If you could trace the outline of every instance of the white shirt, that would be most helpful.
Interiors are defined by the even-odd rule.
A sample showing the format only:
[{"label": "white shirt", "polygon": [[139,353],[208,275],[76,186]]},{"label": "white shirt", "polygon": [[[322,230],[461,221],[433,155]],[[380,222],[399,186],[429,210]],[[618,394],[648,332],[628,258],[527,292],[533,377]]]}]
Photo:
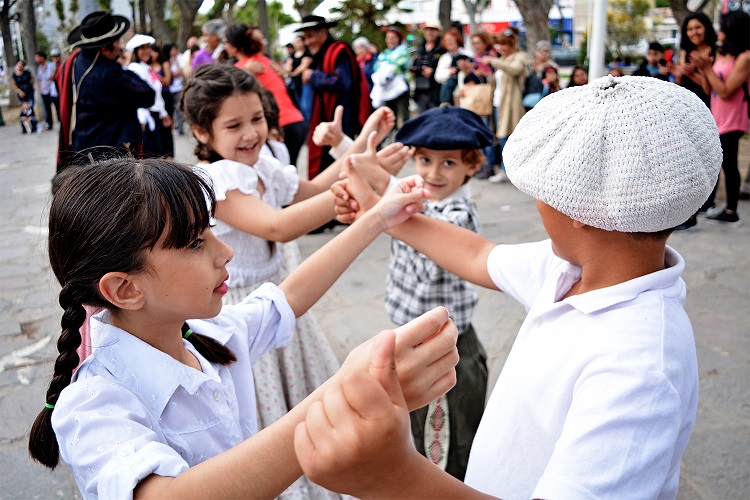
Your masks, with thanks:
[{"label": "white shirt", "polygon": [[230,348],[238,359],[228,367],[210,363],[185,340],[184,345],[199,359],[202,371],[195,370],[111,324],[111,317],[107,310],[91,318],[91,334],[93,353],[76,372],[73,383],[63,390],[52,414],[52,423],[59,445],[62,459],[69,464],[84,498],[129,499],[135,486],[150,474],[175,477],[191,467],[235,446],[257,432],[256,400],[251,365],[265,352],[288,343],[294,331],[295,317],[282,291],[272,284],[265,284],[236,306],[224,306],[219,316],[209,320],[189,320],[189,326],[195,331],[213,338]]},{"label": "white shirt", "polygon": [[[274,158],[261,154],[257,163],[252,166],[229,160],[223,160],[209,164],[200,164],[197,168],[205,170],[210,176],[218,201],[225,200],[227,191],[238,190],[244,194],[253,196],[278,209],[291,203],[299,187],[299,179],[296,169],[293,165],[283,166]],[[216,225],[213,230],[217,237],[234,249],[235,256],[227,266],[230,278],[228,283],[230,287],[245,287],[268,280],[278,273],[281,260],[281,253],[277,245],[270,245],[267,240],[240,230],[220,220],[216,220]],[[258,188],[258,179],[262,180],[265,190],[261,198]]]},{"label": "white shirt", "polygon": [[155,99],[154,104],[149,108],[139,108],[137,111],[139,122],[143,125],[147,125],[151,131],[155,130],[155,125],[150,113],[154,112],[159,114],[159,118],[163,118],[168,115],[162,93],[162,84],[158,77],[148,64],[141,62],[133,62],[128,65],[127,69],[135,73],[155,91]]},{"label": "white shirt", "polygon": [[489,255],[487,267],[494,284],[528,308],[528,315],[522,326],[489,401],[472,447],[465,482],[470,486],[507,500],[537,498],[572,499],[596,498],[619,499],[668,499],[677,496],[680,459],[688,441],[696,415],[698,378],[693,332],[684,309],[685,285],[680,276],[685,266],[682,257],[667,246],[666,269],[620,284],[559,300],[581,276],[581,269],[553,255],[549,240],[537,243],[497,246]]}]

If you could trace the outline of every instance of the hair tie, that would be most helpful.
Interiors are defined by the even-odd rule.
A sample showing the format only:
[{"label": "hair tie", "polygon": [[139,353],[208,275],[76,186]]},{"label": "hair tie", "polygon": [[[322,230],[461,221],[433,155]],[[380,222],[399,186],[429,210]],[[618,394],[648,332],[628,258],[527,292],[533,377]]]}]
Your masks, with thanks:
[{"label": "hair tie", "polygon": [[45,408],[52,409],[56,408],[55,407],[55,405],[47,403],[45,403]]},{"label": "hair tie", "polygon": [[183,334],[183,338],[185,339],[189,339],[187,338],[194,332],[190,329],[189,329]]}]

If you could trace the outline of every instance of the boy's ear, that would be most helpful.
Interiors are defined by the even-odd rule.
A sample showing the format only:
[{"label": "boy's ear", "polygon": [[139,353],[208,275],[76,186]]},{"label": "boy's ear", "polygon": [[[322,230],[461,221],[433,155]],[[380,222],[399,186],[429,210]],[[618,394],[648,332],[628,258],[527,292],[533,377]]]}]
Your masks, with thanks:
[{"label": "boy's ear", "polygon": [[202,144],[208,144],[210,140],[210,135],[208,131],[196,124],[192,124],[191,129],[194,135],[198,141]]},{"label": "boy's ear", "polygon": [[145,301],[145,296],[137,282],[133,280],[133,276],[122,272],[111,272],[104,275],[99,282],[99,289],[104,299],[118,308],[128,310],[136,310],[141,308]]},{"label": "boy's ear", "polygon": [[466,173],[467,180],[480,170],[481,166],[480,164],[473,164],[475,165],[467,166]]}]

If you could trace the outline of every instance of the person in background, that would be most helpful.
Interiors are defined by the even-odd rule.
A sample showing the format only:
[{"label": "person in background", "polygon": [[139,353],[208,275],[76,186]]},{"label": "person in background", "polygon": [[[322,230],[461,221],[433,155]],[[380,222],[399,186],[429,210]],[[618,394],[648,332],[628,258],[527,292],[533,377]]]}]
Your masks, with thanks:
[{"label": "person in background", "polygon": [[217,19],[212,19],[204,24],[202,28],[202,39],[205,47],[201,49],[193,56],[192,63],[192,70],[203,64],[211,64],[219,59],[223,51],[223,46],[222,42],[226,28],[224,21]]},{"label": "person in background", "polygon": [[26,67],[26,61],[20,59],[16,64],[15,71],[12,76],[11,85],[18,98],[22,102],[29,101],[32,108],[34,104],[34,86],[35,80],[32,74]]},{"label": "person in background", "polygon": [[528,60],[525,53],[518,50],[518,32],[512,28],[506,28],[496,38],[496,49],[500,57],[486,56],[482,62],[492,65],[495,70],[496,89],[494,99],[497,110],[496,133],[500,155],[500,171],[489,178],[491,183],[502,183],[507,182],[502,156],[505,143],[526,111],[523,104],[523,95],[524,84],[528,69]]},{"label": "person in background", "polygon": [[[691,59],[691,55],[694,51],[712,58],[715,56],[717,35],[710,20],[706,14],[699,12],[687,16],[682,24],[680,46],[682,50],[677,63],[672,65],[672,75],[675,83],[691,91],[699,97],[709,109],[710,107],[711,95],[704,88],[706,84],[705,75],[697,69]],[[675,230],[680,231],[686,230],[697,225],[697,218],[700,213],[705,213],[714,206],[713,199],[709,199],[699,210],[684,222],[675,227]]]},{"label": "person in background", "polygon": [[358,134],[370,113],[372,108],[369,95],[369,87],[356,59],[356,55],[348,44],[332,37],[328,29],[338,24],[315,15],[303,16],[298,32],[302,32],[305,44],[313,57],[312,65],[301,74],[303,83],[310,84],[313,92],[313,106],[309,127],[308,145],[309,149],[308,175],[312,179],[334,162],[329,153],[330,148],[319,148],[312,140],[312,133],[319,123],[332,121],[335,109],[339,105],[344,107],[342,125],[344,133],[351,138]]},{"label": "person in background", "polygon": [[415,87],[413,95],[413,99],[417,107],[417,112],[421,113],[426,110],[439,105],[440,101],[440,85],[435,79],[435,72],[440,58],[445,51],[441,43],[440,34],[442,27],[438,21],[427,21],[423,27],[424,41],[419,45],[410,70],[415,82]]},{"label": "person in background", "polygon": [[59,78],[61,121],[58,157],[58,170],[64,168],[75,155],[85,150],[93,160],[113,157],[113,148],[126,155],[142,157],[143,133],[137,115],[137,109],[152,107],[155,101],[155,92],[146,82],[133,72],[124,69],[117,60],[122,52],[119,39],[130,28],[130,22],[124,17],[98,11],[88,15],[69,35],[67,40],[71,47],[82,49],[73,53],[65,62]]},{"label": "person in background", "polygon": [[43,101],[45,113],[46,130],[53,130],[53,125],[52,106],[54,105],[59,119],[59,102],[57,89],[53,80],[56,68],[54,63],[47,60],[47,54],[43,51],[36,51],[34,59],[37,66],[37,70],[36,81],[38,85],[38,89]]},{"label": "person in background", "polygon": [[21,127],[22,134],[34,134],[37,130],[37,120],[35,115],[34,110],[30,103],[31,102],[27,100],[22,102],[21,109],[19,118],[19,122]]},{"label": "person in background", "polygon": [[544,78],[544,74],[545,70],[548,66],[559,67],[557,63],[552,59],[550,42],[545,40],[541,40],[536,43],[534,59],[531,65],[531,69],[535,74],[541,78]]},{"label": "person in background", "polygon": [[566,88],[569,88],[577,86],[586,85],[588,82],[588,72],[584,67],[576,65],[573,69],[569,82]]},{"label": "person in background", "polygon": [[302,36],[297,35],[293,41],[294,52],[286,61],[284,67],[285,76],[291,78],[296,99],[305,121],[309,123],[312,109],[312,90],[309,84],[302,83],[302,73],[312,65],[312,55],[305,46]]},{"label": "person in background", "polygon": [[[724,210],[707,217],[708,220],[728,226],[737,226],[740,220],[737,210],[740,188],[740,176],[738,168],[739,139],[750,131],[748,119],[750,102],[748,95],[748,87],[750,80],[750,15],[742,11],[732,11],[721,16],[718,38],[720,44],[715,61],[695,50],[690,54],[695,66],[707,77],[704,89],[711,94],[711,112],[717,125],[723,153],[722,169],[725,175],[726,203]],[[709,206],[713,204],[718,181],[707,202]]]},{"label": "person in background", "polygon": [[[473,63],[474,67],[473,71],[478,78],[478,83],[486,83],[495,84],[494,71],[493,66],[482,61],[486,57],[496,57],[497,55],[493,47],[493,40],[485,31],[478,31],[471,35],[471,43],[474,54]],[[494,165],[496,161],[496,144],[494,140],[484,151],[485,161],[479,172],[474,175],[478,180],[488,179],[494,175]],[[491,114],[483,117],[484,124],[491,128],[497,111],[494,107],[493,102]],[[494,101],[494,95],[489,98]]]},{"label": "person in background", "polygon": [[174,140],[173,135],[175,107],[173,98],[170,87],[174,79],[174,74],[172,71],[172,67],[169,50],[165,50],[161,48],[156,44],[152,44],[151,70],[157,75],[162,85],[161,91],[167,113],[170,118],[171,124],[169,127],[162,127],[161,132],[162,157],[169,159],[174,159]]},{"label": "person in background", "polygon": [[464,39],[459,30],[455,28],[451,28],[444,33],[441,43],[445,51],[439,58],[435,71],[435,79],[437,83],[441,85],[439,95],[439,100],[440,104],[448,103],[453,105],[453,94],[458,82],[457,79],[458,69],[454,63],[454,58],[461,54],[466,54],[464,48]]},{"label": "person in background", "polygon": [[646,56],[637,69],[633,72],[633,76],[649,76],[667,81],[670,73],[667,62],[664,58],[664,47],[658,42],[650,42]]},{"label": "person in background", "polygon": [[372,90],[373,86],[372,74],[374,73],[374,67],[378,56],[374,56],[370,50],[371,43],[365,36],[361,36],[352,41],[352,48],[356,55],[357,61],[367,81],[370,90]]},{"label": "person in background", "polygon": [[[375,73],[379,74],[384,71],[390,73],[389,85],[395,84],[397,79],[401,79],[405,85],[402,93],[384,100],[383,104],[389,107],[394,112],[396,119],[396,131],[410,118],[409,106],[410,94],[409,86],[406,80],[411,63],[411,56],[408,49],[404,43],[405,35],[398,27],[392,26],[386,30],[385,37],[386,48],[380,54],[374,66]],[[375,87],[382,83],[373,79]]]},{"label": "person in background", "polygon": [[179,97],[184,85],[186,77],[183,67],[180,63],[181,54],[176,44],[165,44],[163,48],[163,56],[167,58],[172,79],[168,89],[170,96],[175,127],[179,135],[184,135],[184,121],[182,113],[179,109],[178,105],[179,101]]}]

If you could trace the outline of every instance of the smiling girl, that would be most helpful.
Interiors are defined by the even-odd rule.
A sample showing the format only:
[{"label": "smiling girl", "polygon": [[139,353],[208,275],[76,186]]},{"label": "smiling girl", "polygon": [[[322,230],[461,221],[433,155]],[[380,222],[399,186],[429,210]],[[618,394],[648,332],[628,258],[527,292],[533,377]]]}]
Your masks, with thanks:
[{"label": "smiling girl", "polygon": [[[261,86],[253,76],[238,68],[208,65],[199,68],[183,91],[180,106],[198,142],[195,153],[202,163],[200,167],[210,175],[217,198],[215,234],[235,250],[235,259],[227,266],[230,275],[225,303],[237,303],[263,282],[279,282],[300,262],[299,253],[294,240],[334,218],[333,196],[327,189],[338,179],[341,160],[310,181],[300,179],[294,166],[283,166],[274,158],[261,154],[261,149],[269,134],[260,95]],[[259,412],[259,427],[263,428],[282,416],[338,370],[338,361],[319,326],[309,314],[297,320],[296,335],[289,346],[270,352],[254,366]],[[379,139],[383,139],[393,126],[392,112],[383,110],[373,114],[351,150],[363,152],[365,139],[370,131],[377,130]]]}]

